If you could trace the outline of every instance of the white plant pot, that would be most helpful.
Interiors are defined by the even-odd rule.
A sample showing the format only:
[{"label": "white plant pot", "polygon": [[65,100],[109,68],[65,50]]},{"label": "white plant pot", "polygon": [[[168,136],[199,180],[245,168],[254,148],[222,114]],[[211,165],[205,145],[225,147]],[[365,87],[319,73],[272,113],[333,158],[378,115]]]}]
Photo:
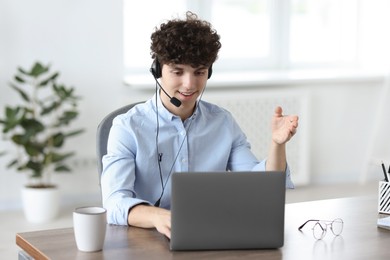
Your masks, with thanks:
[{"label": "white plant pot", "polygon": [[59,206],[59,190],[57,187],[45,188],[38,188],[24,187],[22,190],[22,198],[24,213],[27,220],[32,223],[44,223],[52,220],[56,218],[58,214]]}]

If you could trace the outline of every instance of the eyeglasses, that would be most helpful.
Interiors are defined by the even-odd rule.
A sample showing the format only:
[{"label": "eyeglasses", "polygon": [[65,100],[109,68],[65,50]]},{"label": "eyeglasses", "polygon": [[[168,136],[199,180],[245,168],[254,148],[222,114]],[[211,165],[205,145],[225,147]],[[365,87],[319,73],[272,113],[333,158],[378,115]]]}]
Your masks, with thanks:
[{"label": "eyeglasses", "polygon": [[329,225],[332,232],[335,236],[339,236],[342,232],[343,228],[343,220],[339,218],[337,218],[332,221],[324,220],[313,220],[315,219],[308,220],[299,227],[298,230],[301,230],[307,223],[311,222],[315,222],[315,223],[312,229],[313,231],[313,235],[315,239],[320,240],[324,238],[327,232],[327,228]]}]

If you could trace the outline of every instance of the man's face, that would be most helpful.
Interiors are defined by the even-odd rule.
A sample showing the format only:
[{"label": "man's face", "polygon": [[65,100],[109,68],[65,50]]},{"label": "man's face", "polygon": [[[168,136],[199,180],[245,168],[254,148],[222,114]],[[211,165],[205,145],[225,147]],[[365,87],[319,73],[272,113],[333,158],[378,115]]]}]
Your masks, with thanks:
[{"label": "man's face", "polygon": [[[162,73],[161,82],[163,87],[168,93],[171,97],[175,97],[181,101],[182,103],[181,107],[190,109],[194,108],[196,102],[198,98],[201,94],[206,84],[208,77],[208,67],[204,66],[200,66],[196,68],[191,67],[190,65],[178,64],[164,64],[162,67]],[[162,101],[167,108],[173,107],[169,99],[165,94],[161,94]]]}]

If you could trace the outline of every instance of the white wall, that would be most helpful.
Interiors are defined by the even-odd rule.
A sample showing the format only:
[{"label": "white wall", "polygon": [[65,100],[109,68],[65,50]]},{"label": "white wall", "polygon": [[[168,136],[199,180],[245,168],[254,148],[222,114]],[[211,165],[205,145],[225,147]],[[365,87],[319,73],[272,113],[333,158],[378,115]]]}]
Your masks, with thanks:
[{"label": "white wall", "polygon": [[[99,201],[100,193],[95,165],[95,130],[100,119],[111,110],[128,102],[143,100],[151,95],[150,91],[136,90],[122,84],[122,1],[90,0],[0,0],[0,109],[17,97],[7,85],[18,66],[29,67],[37,60],[52,64],[53,69],[61,71],[60,80],[65,84],[75,86],[77,91],[83,98],[80,108],[81,114],[76,127],[86,128],[86,133],[70,141],[68,147],[77,151],[77,157],[73,158],[74,172],[70,174],[53,176],[53,180],[61,186],[65,203],[83,203],[89,201]],[[309,145],[311,182],[335,182],[342,181],[355,182],[359,180],[359,175],[367,156],[366,152],[372,139],[373,126],[383,88],[382,82],[373,81],[363,83],[349,82],[309,84],[270,86],[261,86],[266,91],[287,89],[307,94],[310,98],[309,116],[299,120],[309,120]],[[19,189],[26,181],[25,176],[6,168],[7,159],[3,157],[0,160],[0,208],[20,207],[19,196]],[[0,139],[0,150],[11,148],[9,144]],[[382,177],[375,169],[368,175],[374,179]],[[389,141],[385,141],[382,147],[389,146]]]},{"label": "white wall", "polygon": [[[74,127],[85,127],[86,133],[73,139],[69,144],[73,150],[77,150],[80,161],[76,163],[82,166],[73,173],[68,175],[57,175],[52,178],[59,183],[67,196],[76,199],[82,200],[89,196],[77,196],[85,192],[94,197],[99,194],[99,187],[95,167],[95,162],[90,162],[94,159],[95,149],[95,130],[99,121],[106,113],[119,105],[124,88],[122,84],[122,1],[86,0],[33,0],[0,0],[0,83],[1,93],[0,100],[1,114],[5,104],[17,97],[7,85],[19,65],[28,69],[37,60],[47,63],[51,63],[53,68],[61,72],[60,81],[64,83],[75,87],[78,94],[84,98],[80,106],[81,115]],[[0,158],[0,205],[19,203],[19,187],[25,183],[26,179],[20,174],[6,168],[6,158]],[[0,151],[9,144],[2,142]]]}]

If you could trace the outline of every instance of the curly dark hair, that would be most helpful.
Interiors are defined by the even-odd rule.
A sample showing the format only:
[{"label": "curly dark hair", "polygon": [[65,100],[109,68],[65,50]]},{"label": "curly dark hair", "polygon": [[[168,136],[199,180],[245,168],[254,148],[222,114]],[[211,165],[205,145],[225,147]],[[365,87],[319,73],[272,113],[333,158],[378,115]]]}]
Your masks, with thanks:
[{"label": "curly dark hair", "polygon": [[198,19],[197,15],[189,11],[187,11],[185,20],[174,19],[160,25],[160,28],[155,27],[155,31],[151,36],[151,55],[153,59],[157,59],[162,64],[188,64],[193,67],[204,66],[210,66],[214,63],[218,56],[218,52],[221,47],[220,37],[212,27],[210,23],[206,21]]}]

